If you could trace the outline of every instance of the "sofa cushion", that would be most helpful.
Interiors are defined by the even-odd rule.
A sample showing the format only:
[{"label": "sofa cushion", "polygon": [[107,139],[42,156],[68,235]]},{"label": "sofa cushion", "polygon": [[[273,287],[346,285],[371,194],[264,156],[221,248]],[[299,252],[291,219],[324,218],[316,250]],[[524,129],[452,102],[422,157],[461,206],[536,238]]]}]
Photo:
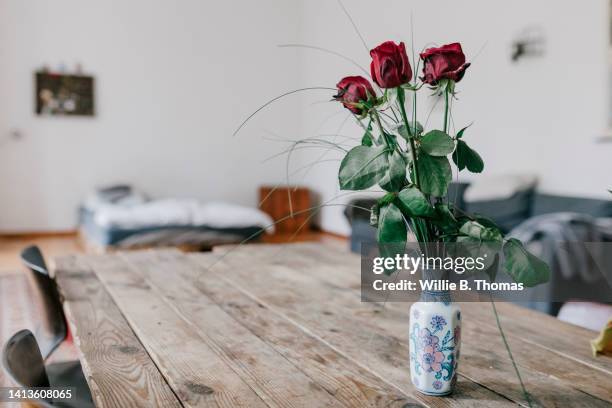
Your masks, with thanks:
[{"label": "sofa cushion", "polygon": [[490,218],[505,232],[510,230],[525,220],[530,216],[533,192],[533,190],[528,190],[515,193],[511,198],[503,199],[488,200],[469,202],[465,202],[465,208],[468,212],[481,214]]},{"label": "sofa cushion", "polygon": [[587,198],[541,194],[539,193],[534,196],[532,211],[532,216],[557,212],[572,212],[588,214],[594,217],[612,217],[612,200],[606,200]]}]

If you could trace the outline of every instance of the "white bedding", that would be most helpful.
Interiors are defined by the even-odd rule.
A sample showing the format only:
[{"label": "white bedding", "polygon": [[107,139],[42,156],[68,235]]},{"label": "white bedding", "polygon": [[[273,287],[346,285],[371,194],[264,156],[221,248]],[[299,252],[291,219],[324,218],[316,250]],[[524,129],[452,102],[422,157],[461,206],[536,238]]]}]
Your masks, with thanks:
[{"label": "white bedding", "polygon": [[193,216],[193,221],[194,225],[204,225],[216,228],[240,228],[254,226],[265,228],[270,232],[274,232],[273,220],[269,215],[256,208],[221,202],[212,202],[199,205],[196,207]]},{"label": "white bedding", "polygon": [[106,228],[111,227],[129,229],[143,228],[157,226],[208,226],[214,228],[241,228],[257,226],[266,229],[269,233],[274,231],[273,221],[270,216],[256,208],[221,202],[202,203],[194,199],[164,199],[150,201],[138,204],[128,205],[119,205],[109,204],[99,205],[94,216],[94,222],[100,226]]}]

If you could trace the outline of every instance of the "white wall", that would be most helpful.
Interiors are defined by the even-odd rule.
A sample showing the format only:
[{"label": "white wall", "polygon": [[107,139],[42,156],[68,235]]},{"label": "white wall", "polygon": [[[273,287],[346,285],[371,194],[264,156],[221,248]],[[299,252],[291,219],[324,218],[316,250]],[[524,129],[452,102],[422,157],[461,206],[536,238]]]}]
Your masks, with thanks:
[{"label": "white wall", "polygon": [[[256,204],[256,185],[285,181],[285,162],[281,159],[265,163],[261,160],[283,148],[277,143],[261,141],[267,129],[290,139],[337,132],[359,138],[360,133],[337,104],[329,103],[331,93],[316,92],[288,98],[261,113],[236,139],[230,136],[237,123],[262,102],[287,90],[305,86],[333,86],[341,76],[361,72],[343,59],[310,50],[278,49],[276,44],[299,42],[341,51],[367,69],[370,57],[335,1],[319,0],[202,1],[198,0],[161,1],[0,0],[0,231],[55,230],[74,228],[76,205],[93,187],[119,181],[134,183],[155,196],[194,196],[204,199],[224,199],[246,204]],[[414,42],[417,49],[428,43],[462,42],[472,65],[458,88],[461,93],[453,114],[458,125],[476,121],[466,137],[485,158],[487,174],[530,170],[539,174],[543,191],[606,197],[612,175],[612,145],[593,142],[607,126],[608,99],[607,0],[517,1],[388,0],[375,3],[363,0],[344,0],[370,47],[388,39],[411,41],[410,17],[414,18]],[[98,115],[94,118],[39,118],[32,113],[33,73],[42,63],[57,66],[61,61],[70,67],[79,62],[96,77]],[[310,186],[329,202],[337,193],[338,155],[305,149],[294,156],[293,169],[315,160],[325,160],[302,177],[299,173],[292,181]],[[526,25],[540,25],[547,36],[546,55],[512,64],[509,59],[511,41]],[[340,205],[322,211],[322,228],[339,233],[349,232]],[[7,139],[12,128],[23,130],[24,137],[20,142]],[[424,122],[430,101],[422,99],[419,119]],[[440,123],[437,109],[430,123]]]},{"label": "white wall", "polygon": [[[542,190],[561,194],[610,197],[606,190],[612,185],[612,144],[599,144],[595,142],[607,126],[609,85],[608,80],[608,12],[606,0],[583,1],[527,0],[508,1],[392,0],[374,3],[363,0],[344,0],[370,48],[387,39],[412,41],[410,19],[414,19],[414,43],[417,50],[429,43],[442,44],[459,40],[473,64],[457,87],[460,93],[453,114],[457,126],[475,121],[465,137],[484,157],[486,174],[512,172],[533,172],[540,175]],[[354,59],[367,69],[370,57],[336,2],[321,0],[303,0],[301,42],[339,51]],[[311,51],[304,51],[301,56],[301,85],[333,85],[346,74],[360,74],[359,70],[343,60]],[[340,106],[329,104],[311,104],[317,98],[303,98],[303,127],[305,136],[320,133],[336,133],[345,117]],[[527,58],[514,65],[510,60],[511,41],[526,27],[531,25],[541,26],[546,36],[546,54],[539,58]],[[320,191],[325,202],[337,194],[337,162],[325,162],[316,170],[310,172],[305,182]],[[322,210],[322,221],[324,229],[345,234],[350,231],[339,206]],[[424,99],[419,102],[419,120],[424,122],[431,102]],[[341,133],[356,136],[362,135],[354,124],[343,126]],[[439,124],[441,103],[429,123]],[[339,113],[321,127],[321,122],[335,112]],[[313,153],[302,159],[307,161],[318,157]],[[329,153],[326,158],[341,157]],[[332,202],[345,202],[345,197]]]},{"label": "white wall", "polygon": [[[284,164],[280,161],[262,164],[262,160],[278,148],[276,144],[261,142],[262,129],[272,129],[285,135],[299,127],[299,110],[289,102],[263,113],[237,138],[230,136],[241,120],[262,102],[296,86],[296,51],[277,49],[276,44],[295,41],[299,26],[296,3],[279,0],[237,1],[203,1],[199,0],[161,1],[0,0],[0,231],[63,230],[75,227],[77,203],[95,186],[121,181],[133,183],[155,196],[194,196],[204,199],[223,199],[251,205],[257,202],[258,184],[281,182],[284,176]],[[80,61],[87,72],[96,75],[98,112],[95,118],[39,118],[33,114],[33,72],[43,64],[57,67],[62,62],[70,68]],[[12,128],[20,129],[25,137],[20,141],[12,141],[7,135]]]}]

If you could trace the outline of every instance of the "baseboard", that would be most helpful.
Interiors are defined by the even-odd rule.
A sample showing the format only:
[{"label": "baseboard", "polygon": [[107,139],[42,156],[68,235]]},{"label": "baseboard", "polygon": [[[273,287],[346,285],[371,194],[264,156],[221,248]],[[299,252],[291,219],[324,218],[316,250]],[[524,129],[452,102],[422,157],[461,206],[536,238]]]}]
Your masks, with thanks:
[{"label": "baseboard", "polygon": [[0,238],[27,239],[43,238],[62,237],[76,237],[79,231],[75,230],[60,230],[58,231],[0,231]]},{"label": "baseboard", "polygon": [[317,227],[312,229],[314,230],[329,237],[346,240],[349,239],[349,235],[342,234],[325,230]]}]

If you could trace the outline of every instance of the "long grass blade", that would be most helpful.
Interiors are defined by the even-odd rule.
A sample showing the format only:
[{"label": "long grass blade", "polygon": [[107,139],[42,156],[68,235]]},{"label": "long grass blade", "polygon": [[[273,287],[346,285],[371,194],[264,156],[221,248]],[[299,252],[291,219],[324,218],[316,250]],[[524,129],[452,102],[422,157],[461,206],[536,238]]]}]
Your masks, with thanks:
[{"label": "long grass blade", "polygon": [[305,88],[302,88],[290,91],[282,94],[268,101],[257,109],[244,120],[233,133],[232,136],[234,136],[244,127],[247,122],[251,119],[258,113],[265,108],[276,101],[290,95],[305,91],[316,90],[336,91],[336,88],[322,87],[309,87]]},{"label": "long grass blade", "polygon": [[364,38],[353,19],[348,11],[345,7],[341,0],[337,0],[344,13],[352,25],[354,29],[361,41],[365,49],[369,52],[370,50]]},{"label": "long grass blade", "polygon": [[291,44],[282,44],[278,46],[281,48],[287,48],[292,47],[299,48],[303,48],[315,50],[327,53],[338,57],[350,63],[355,66],[363,72],[367,77],[371,78],[371,73],[364,68],[356,61],[336,51],[321,47],[305,44],[289,43]]}]

